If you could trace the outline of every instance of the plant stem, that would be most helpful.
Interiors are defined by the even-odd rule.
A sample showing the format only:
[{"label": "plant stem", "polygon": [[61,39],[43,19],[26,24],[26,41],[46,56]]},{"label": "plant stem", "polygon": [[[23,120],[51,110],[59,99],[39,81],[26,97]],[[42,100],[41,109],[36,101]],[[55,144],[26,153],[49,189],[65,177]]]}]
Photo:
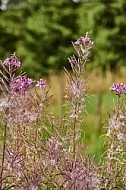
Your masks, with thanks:
[{"label": "plant stem", "polygon": [[77,121],[76,116],[76,110],[77,104],[75,107],[75,111],[74,116],[75,114],[73,125],[73,157],[75,163],[76,153],[76,125]]},{"label": "plant stem", "polygon": [[[74,132],[73,130],[73,162],[74,160],[73,165],[73,170],[74,170],[76,166],[75,167],[76,163],[75,165],[76,161],[76,121],[77,123],[76,117],[74,119],[73,128]],[[76,190],[75,183],[74,185],[74,190]],[[75,116],[76,116],[76,108],[75,110]]]},{"label": "plant stem", "polygon": [[74,131],[73,136],[73,157],[75,161],[76,146],[76,138],[75,140],[76,136],[76,130],[75,132],[76,128],[76,119],[74,119],[74,127],[73,125],[74,129],[73,133]]},{"label": "plant stem", "polygon": [[4,164],[5,156],[6,142],[6,136],[7,128],[7,124],[5,124],[4,129],[4,135],[3,148],[2,155],[2,159],[1,163],[2,161],[1,166],[0,179],[0,189],[2,189],[3,173],[4,171]]}]

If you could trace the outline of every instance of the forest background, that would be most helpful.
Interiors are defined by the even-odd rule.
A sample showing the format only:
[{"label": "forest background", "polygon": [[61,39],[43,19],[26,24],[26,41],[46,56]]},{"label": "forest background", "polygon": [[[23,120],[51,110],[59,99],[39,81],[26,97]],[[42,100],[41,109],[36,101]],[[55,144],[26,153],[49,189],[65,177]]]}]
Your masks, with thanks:
[{"label": "forest background", "polygon": [[91,78],[89,82],[89,96],[87,101],[91,101],[89,106],[87,102],[87,111],[91,115],[87,117],[87,121],[85,125],[87,142],[92,142],[91,147],[93,154],[96,150],[98,155],[101,150],[101,145],[103,140],[101,138],[98,140],[97,136],[103,125],[102,121],[108,117],[108,111],[110,111],[113,104],[112,101],[113,96],[109,92],[109,88],[113,82],[126,82],[126,34],[126,0],[104,0],[90,1],[86,0],[77,4],[71,0],[12,0],[9,1],[1,1],[1,5],[4,2],[8,2],[5,7],[1,7],[0,14],[0,60],[3,60],[11,54],[15,52],[23,64],[23,71],[26,71],[28,76],[37,79],[42,76],[47,77],[50,82],[52,87],[52,91],[56,92],[56,98],[52,107],[52,112],[61,116],[62,112],[59,107],[63,102],[62,98],[65,87],[65,79],[62,73],[64,65],[68,70],[69,68],[68,59],[74,52],[70,41],[76,41],[79,37],[84,35],[88,30],[91,39],[94,43],[93,51],[91,53],[90,60],[86,66],[85,75],[88,78],[91,74]]}]

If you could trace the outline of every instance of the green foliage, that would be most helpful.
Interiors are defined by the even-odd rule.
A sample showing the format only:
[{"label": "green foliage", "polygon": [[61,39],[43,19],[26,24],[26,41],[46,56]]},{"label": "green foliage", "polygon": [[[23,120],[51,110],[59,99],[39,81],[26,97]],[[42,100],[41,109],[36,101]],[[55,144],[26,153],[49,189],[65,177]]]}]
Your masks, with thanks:
[{"label": "green foliage", "polygon": [[[71,0],[70,1],[66,0],[55,1],[49,0],[44,1],[38,0],[32,0],[23,7],[21,8],[16,6],[5,11],[0,11],[0,20],[1,18],[0,27],[0,57],[3,59],[11,54],[9,53],[17,52],[17,55],[22,59],[20,60],[24,63],[23,70],[26,70],[29,76],[37,78],[41,75],[47,75],[53,72],[59,73],[59,72],[64,66],[68,68],[66,59],[74,52],[71,48],[71,41],[74,41],[78,36],[82,36],[87,31],[92,32],[92,39],[94,39],[95,46],[93,49],[91,60],[91,64],[86,65],[91,69],[100,68],[103,72],[109,67],[113,70],[117,69],[121,65],[125,66],[126,60],[125,52],[126,46],[125,40],[126,36],[125,30],[126,30],[125,14],[126,10],[126,1],[124,0],[117,1],[117,0],[112,1],[104,0],[93,2],[75,3]],[[31,69],[29,71],[29,65]]]},{"label": "green foliage", "polygon": [[[60,72],[58,71],[62,69],[62,67],[67,65],[66,59],[70,55],[72,51],[71,46],[71,39],[76,38],[77,32],[77,26],[76,22],[77,18],[76,11],[77,5],[71,1],[65,1],[61,0],[60,2],[52,2],[51,0],[45,1],[38,0],[34,0],[28,4],[25,8],[18,10],[10,10],[1,13],[2,19],[3,19],[2,24],[2,29],[4,38],[3,39],[2,47],[4,47],[3,51],[0,56],[3,57],[4,52],[11,52],[16,51],[18,55],[21,59],[25,66],[24,70],[28,70],[28,75],[33,76],[35,75],[38,76],[42,74],[48,74],[52,71]],[[34,69],[31,70],[28,69],[29,65]],[[5,58],[8,55],[4,55]],[[10,17],[7,16],[10,15]],[[6,46],[3,45],[6,44]]]},{"label": "green foliage", "polygon": [[[94,51],[94,61],[98,63],[96,64],[101,67],[104,72],[108,67],[112,70],[114,70],[118,68],[122,65],[126,66],[125,61],[126,63],[126,58],[125,53],[126,43],[125,41],[126,35],[125,31],[126,27],[125,17],[126,7],[126,1],[122,0],[118,1],[117,0],[115,1],[101,1],[101,5],[99,2],[98,6],[95,6],[94,10],[93,19],[94,17],[93,28],[93,33],[95,37],[95,45],[96,47]],[[99,60],[97,60],[97,57],[99,57]]]},{"label": "green foliage", "polygon": [[[26,46],[30,51],[32,54],[34,50],[34,54],[33,59],[35,62],[39,57],[39,61],[41,65],[43,73],[46,74],[50,72],[50,70],[57,71],[61,70],[64,64],[65,66],[66,64],[66,60],[68,56],[69,56],[71,52],[71,47],[70,49],[71,44],[70,42],[74,32],[75,34],[77,33],[76,26],[76,14],[74,10],[75,6],[75,4],[71,1],[67,1],[53,2],[49,0],[45,2],[41,2],[40,0],[37,1],[33,1],[33,5],[32,3],[25,11],[25,14],[27,18],[26,28],[27,36],[27,42]],[[29,16],[28,12],[30,12]]]}]

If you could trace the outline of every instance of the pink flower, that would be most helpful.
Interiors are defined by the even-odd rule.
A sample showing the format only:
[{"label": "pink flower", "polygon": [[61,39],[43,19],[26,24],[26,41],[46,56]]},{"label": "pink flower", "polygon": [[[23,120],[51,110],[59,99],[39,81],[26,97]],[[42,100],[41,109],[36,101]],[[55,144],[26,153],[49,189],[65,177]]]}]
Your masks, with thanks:
[{"label": "pink flower", "polygon": [[114,91],[119,97],[121,94],[126,94],[126,85],[122,83],[116,84],[113,83],[112,88],[111,86],[110,91]]},{"label": "pink flower", "polygon": [[38,80],[36,86],[39,86],[41,88],[45,88],[46,86],[46,82],[43,78],[39,79],[39,82]]},{"label": "pink flower", "polygon": [[21,76],[19,77],[15,80],[10,83],[10,87],[12,91],[17,92],[21,92],[26,90],[30,87],[33,82],[33,80],[29,78],[28,78],[25,76]]},{"label": "pink flower", "polygon": [[83,59],[84,57],[84,59],[88,56],[90,48],[91,49],[93,45],[93,43],[90,39],[88,35],[88,31],[85,36],[86,37],[82,37],[82,35],[79,39],[78,38],[76,42],[72,42],[72,43],[74,47],[74,48],[78,54],[80,58],[81,55]]},{"label": "pink flower", "polygon": [[15,53],[11,55],[12,56],[6,59],[5,60],[3,63],[5,65],[11,65],[17,68],[21,66],[21,62],[19,60],[16,56]]}]

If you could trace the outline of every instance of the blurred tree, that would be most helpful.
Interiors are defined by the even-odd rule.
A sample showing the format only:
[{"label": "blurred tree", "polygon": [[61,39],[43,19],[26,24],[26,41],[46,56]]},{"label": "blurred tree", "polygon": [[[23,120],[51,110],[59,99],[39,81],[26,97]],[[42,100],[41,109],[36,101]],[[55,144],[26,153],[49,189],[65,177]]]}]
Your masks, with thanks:
[{"label": "blurred tree", "polygon": [[[125,53],[126,45],[126,35],[125,31],[126,27],[126,0],[120,0],[119,2],[116,0],[111,1],[105,0],[80,3],[75,3],[71,0],[70,1],[66,0],[55,1],[49,0],[44,1],[38,0],[33,0],[26,4],[28,5],[20,8],[11,4],[10,9],[8,4],[8,10],[4,11],[0,11],[0,59],[3,59],[15,51],[24,64],[24,70],[27,70],[29,76],[38,77],[43,74],[47,75],[52,72],[59,72],[63,66],[69,66],[67,59],[70,55],[74,53],[70,42],[76,40],[80,36],[84,35],[88,31],[93,31],[90,35],[95,44],[92,55],[92,62],[86,65],[92,69],[97,67],[105,71],[109,66],[111,69],[115,69],[121,65],[125,65],[126,57]],[[21,1],[25,3],[25,0]]]},{"label": "blurred tree", "polygon": [[[71,1],[64,0],[56,1],[48,0],[44,1],[38,0],[32,0],[29,4],[21,9],[10,9],[6,11],[0,13],[1,21],[0,25],[1,29],[0,33],[1,37],[3,34],[3,39],[0,39],[0,45],[2,50],[3,47],[3,52],[0,52],[0,57],[3,58],[4,53],[4,57],[10,52],[16,51],[18,56],[24,63],[24,70],[26,69],[31,77],[35,75],[38,76],[42,74],[48,74],[52,71],[60,71],[62,67],[68,65],[67,58],[73,51],[71,44],[71,40],[76,39],[77,35],[78,26],[76,21],[77,19],[77,14],[76,12],[78,5]],[[29,65],[31,69],[29,69]]]},{"label": "blurred tree", "polygon": [[77,6],[76,4],[75,4],[71,1],[64,0],[56,1],[48,0],[44,1],[38,0],[33,0],[30,5],[24,12],[25,17],[27,18],[26,29],[26,41],[25,48],[27,48],[32,53],[34,53],[32,61],[33,60],[37,65],[37,62],[39,62],[41,66],[41,71],[45,74],[47,74],[52,71],[57,71],[59,72],[63,67],[64,66],[68,65],[67,61],[67,57],[71,54],[71,40],[77,37],[77,29],[78,27],[76,22],[77,18],[76,10]]},{"label": "blurred tree", "polygon": [[22,21],[22,17],[23,19],[21,12],[15,9],[16,10],[1,11],[0,14],[0,59],[4,59],[5,58],[15,51],[16,51],[16,45],[19,40],[22,39],[23,35],[23,28],[20,24]]},{"label": "blurred tree", "polygon": [[104,72],[108,67],[113,71],[114,71],[120,67],[122,65],[126,66],[126,53],[125,55],[126,47],[126,31],[125,33],[126,27],[126,1],[124,0],[119,0],[121,1],[115,0],[110,0],[112,1],[105,0],[101,0],[101,3],[98,3],[93,10],[93,25],[92,25],[95,42],[94,55],[94,62],[96,66],[100,66]]}]

